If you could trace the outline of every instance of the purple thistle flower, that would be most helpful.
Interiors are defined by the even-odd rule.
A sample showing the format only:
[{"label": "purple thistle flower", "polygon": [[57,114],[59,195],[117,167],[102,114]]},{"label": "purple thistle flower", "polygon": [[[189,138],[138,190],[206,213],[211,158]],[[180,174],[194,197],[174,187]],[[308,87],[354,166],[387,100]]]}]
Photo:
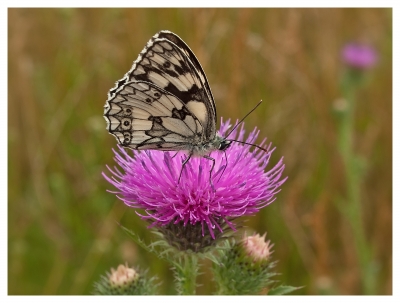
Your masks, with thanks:
[{"label": "purple thistle flower", "polygon": [[[212,172],[212,185],[209,172],[213,161],[199,157],[192,157],[184,167],[179,184],[178,180],[182,167],[182,163],[185,157],[181,151],[174,157],[174,153],[153,150],[141,151],[133,151],[134,157],[130,156],[127,151],[120,147],[118,152],[114,150],[116,161],[123,171],[109,169],[112,174],[111,178],[103,173],[104,177],[118,189],[116,193],[121,200],[129,207],[143,209],[145,213],[139,216],[152,222],[151,226],[158,226],[161,230],[167,226],[175,227],[179,225],[190,228],[194,226],[201,230],[201,236],[204,236],[207,229],[214,240],[216,233],[221,235],[227,226],[235,230],[233,220],[241,216],[254,214],[274,201],[276,195],[287,178],[282,178],[282,173],[284,169],[283,158],[268,172],[264,171],[275,148],[271,148],[271,144],[266,148],[268,152],[258,149],[251,151],[248,145],[233,142],[230,148],[224,153],[220,151],[214,152],[209,156],[215,158],[215,166]],[[228,138],[244,141],[245,132],[242,124],[241,128],[234,130]],[[254,143],[259,133],[258,129],[254,129],[244,142]],[[222,119],[220,133],[223,137],[229,127],[229,120],[223,124]],[[265,138],[261,145],[265,145]]]},{"label": "purple thistle flower", "polygon": [[378,57],[375,49],[371,46],[365,44],[355,43],[349,43],[344,46],[342,50],[342,58],[347,65],[354,68],[363,70],[368,69],[372,67],[376,64]]}]

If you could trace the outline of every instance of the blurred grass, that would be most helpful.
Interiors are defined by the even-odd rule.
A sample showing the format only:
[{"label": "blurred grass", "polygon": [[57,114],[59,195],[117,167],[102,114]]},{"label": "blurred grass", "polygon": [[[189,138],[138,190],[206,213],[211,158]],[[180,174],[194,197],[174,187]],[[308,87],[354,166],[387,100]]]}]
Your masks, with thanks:
[{"label": "blurred grass", "polygon": [[[151,236],[144,222],[105,189],[113,188],[100,176],[106,164],[113,165],[111,148],[116,146],[116,140],[107,133],[102,115],[107,91],[128,71],[149,38],[161,29],[168,29],[179,35],[193,50],[205,69],[215,97],[219,116],[235,119],[241,117],[261,99],[265,102],[246,122],[247,131],[258,125],[262,137],[268,137],[277,148],[271,161],[285,157],[287,180],[276,202],[248,220],[249,227],[261,233],[267,231],[275,246],[275,258],[279,260],[278,269],[285,284],[305,287],[296,294],[362,294],[361,279],[352,234],[343,213],[336,207],[334,201],[345,194],[344,168],[337,147],[337,127],[332,110],[333,102],[341,97],[338,83],[343,68],[339,55],[341,46],[349,40],[362,39],[376,45],[381,57],[370,84],[359,93],[356,111],[355,150],[367,159],[367,175],[361,188],[365,231],[369,242],[372,247],[378,275],[377,294],[392,294],[392,9],[9,9],[8,82],[9,99],[8,108],[8,294],[90,294],[94,280],[110,268],[126,261],[146,267],[164,281],[161,292],[173,295],[172,276],[167,265],[139,249],[118,226],[117,221],[134,230],[150,242]],[[212,292],[213,288],[205,266],[198,293],[205,294]]]}]

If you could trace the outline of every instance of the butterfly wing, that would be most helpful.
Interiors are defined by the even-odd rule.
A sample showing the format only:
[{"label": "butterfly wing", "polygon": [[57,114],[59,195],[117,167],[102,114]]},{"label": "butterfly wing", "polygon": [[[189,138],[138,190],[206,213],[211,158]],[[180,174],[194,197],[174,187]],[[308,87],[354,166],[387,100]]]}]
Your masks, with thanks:
[{"label": "butterfly wing", "polygon": [[192,51],[189,47],[180,37],[173,33],[169,31],[163,30],[157,34],[159,38],[164,38],[172,42],[178,46],[183,53],[188,57],[195,68],[196,72],[200,79],[207,92],[208,96],[209,103],[211,103],[213,114],[216,123],[216,111],[214,99],[204,71],[200,63]]},{"label": "butterfly wing", "polygon": [[[149,83],[152,89],[158,89],[159,94],[165,94],[170,98],[174,98],[175,102],[182,103],[176,109],[185,112],[185,118],[194,120],[194,128],[192,122],[187,122],[191,125],[178,133],[176,128],[168,129],[170,125],[164,122],[164,128],[178,135],[186,134],[190,131],[194,131],[196,135],[183,137],[190,141],[186,142],[186,146],[196,143],[205,143],[214,139],[216,131],[216,114],[215,105],[208,82],[199,62],[188,46],[176,35],[168,31],[161,31],[152,38],[140,54],[129,72],[116,85],[110,92],[106,105],[105,117],[108,123],[107,129],[116,136],[119,142],[127,140],[129,131],[122,132],[117,126],[116,109],[111,105],[117,102],[119,95],[124,94],[129,90],[132,82]],[[169,141],[177,137],[165,136],[158,138],[154,132],[151,138],[143,137],[142,145],[139,134],[133,132],[130,147],[138,149],[159,149],[168,146],[169,150],[186,149],[177,141]],[[175,116],[172,112],[164,112],[164,119],[168,118],[179,121],[179,116]],[[150,115],[148,119],[152,117],[159,117],[150,110],[151,105],[147,105]],[[135,94],[136,106],[139,101]],[[180,126],[185,128],[185,124]],[[196,138],[200,135],[200,140]]]},{"label": "butterfly wing", "polygon": [[107,128],[111,134],[115,135],[120,145],[140,150],[145,149],[154,149],[167,151],[182,150],[189,150],[192,145],[200,142],[203,131],[203,127],[197,117],[191,114],[183,102],[167,91],[161,89],[153,83],[135,80],[127,83],[120,88],[109,101],[106,106],[105,115],[108,122]]}]

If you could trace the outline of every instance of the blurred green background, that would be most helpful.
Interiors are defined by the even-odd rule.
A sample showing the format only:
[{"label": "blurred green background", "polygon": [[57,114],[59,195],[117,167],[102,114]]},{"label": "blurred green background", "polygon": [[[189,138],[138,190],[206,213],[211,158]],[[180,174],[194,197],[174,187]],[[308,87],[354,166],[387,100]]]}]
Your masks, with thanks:
[{"label": "blurred green background", "polygon": [[[151,275],[158,275],[163,282],[160,291],[164,294],[173,294],[172,274],[167,264],[144,252],[122,231],[117,222],[135,231],[148,241],[152,239],[151,233],[135,213],[106,190],[113,189],[100,174],[109,165],[114,165],[112,149],[116,146],[116,139],[108,134],[102,113],[108,90],[127,72],[148,40],[161,29],[168,29],[179,35],[191,48],[199,59],[207,75],[214,95],[219,117],[239,119],[262,99],[263,103],[246,121],[247,131],[258,125],[261,130],[260,138],[267,137],[277,148],[272,159],[273,164],[283,155],[286,166],[284,174],[290,176],[275,202],[248,220],[248,227],[260,233],[266,232],[274,244],[274,258],[279,261],[277,269],[284,284],[304,287],[295,294],[392,294],[392,9],[8,9],[8,93],[8,294],[91,294],[93,282],[112,267],[125,262],[149,269]],[[369,83],[357,92],[354,132],[354,150],[365,159],[366,172],[361,184],[362,223],[368,245],[371,249],[375,280],[374,291],[365,291],[356,248],[357,238],[352,232],[348,218],[335,201],[346,194],[345,169],[338,150],[338,123],[332,107],[343,97],[339,85],[344,69],[339,52],[346,42],[360,39],[375,46],[380,55],[379,63],[369,74]],[[210,294],[214,290],[207,261],[199,278],[198,294]]]}]

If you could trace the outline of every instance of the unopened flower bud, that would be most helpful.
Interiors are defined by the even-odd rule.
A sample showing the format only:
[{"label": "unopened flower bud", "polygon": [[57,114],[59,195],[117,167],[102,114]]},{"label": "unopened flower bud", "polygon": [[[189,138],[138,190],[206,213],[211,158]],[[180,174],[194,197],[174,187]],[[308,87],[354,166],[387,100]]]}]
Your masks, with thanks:
[{"label": "unopened flower bud", "polygon": [[242,241],[242,245],[245,251],[252,261],[267,261],[272,253],[271,249],[273,246],[273,244],[270,244],[270,240],[266,241],[265,242],[266,233],[262,236],[256,234],[252,236],[245,236]]},{"label": "unopened flower bud", "polygon": [[271,271],[276,262],[271,262],[270,257],[272,252],[271,250],[272,246],[269,241],[265,241],[265,235],[254,234],[253,236],[245,236],[238,242],[228,242],[226,249],[220,251],[220,257],[217,263],[213,267],[216,282],[219,288],[218,294],[231,295],[249,295],[258,294],[272,283],[271,278],[277,274]]},{"label": "unopened flower bud", "polygon": [[118,270],[111,269],[111,273],[109,277],[109,279],[111,286],[116,287],[124,287],[133,283],[139,278],[139,274],[132,268],[130,268],[124,265],[119,265],[117,269]]},{"label": "unopened flower bud", "polygon": [[109,273],[105,276],[102,276],[99,281],[94,284],[94,294],[99,295],[152,295],[156,294],[156,290],[157,284],[154,283],[156,279],[155,277],[151,278],[146,278],[146,272],[138,271],[125,265],[119,265],[116,270],[111,268],[111,273]]}]

